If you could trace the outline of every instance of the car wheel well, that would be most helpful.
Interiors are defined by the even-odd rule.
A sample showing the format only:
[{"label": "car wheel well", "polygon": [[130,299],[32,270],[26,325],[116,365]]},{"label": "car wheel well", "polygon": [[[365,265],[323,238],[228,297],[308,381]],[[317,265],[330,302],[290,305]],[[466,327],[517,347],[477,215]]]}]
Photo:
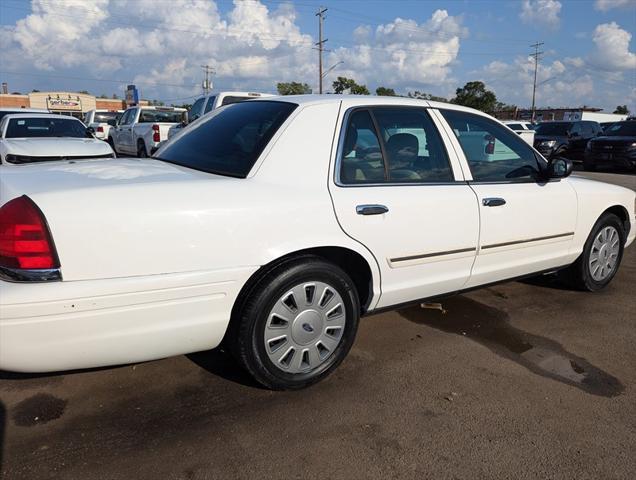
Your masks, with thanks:
[{"label": "car wheel well", "polygon": [[607,213],[611,213],[617,216],[622,222],[625,234],[626,239],[631,229],[631,224],[629,214],[625,208],[620,205],[616,205],[604,210],[603,214]]},{"label": "car wheel well", "polygon": [[230,324],[227,329],[223,343],[233,336],[238,323],[236,319],[240,318],[240,311],[246,299],[263,278],[268,275],[271,271],[285,263],[304,257],[318,257],[338,265],[351,278],[357,291],[361,309],[361,314],[365,313],[368,308],[373,296],[372,273],[369,264],[359,253],[344,247],[315,247],[292,252],[261,267],[249,278],[239,293],[232,309]]}]

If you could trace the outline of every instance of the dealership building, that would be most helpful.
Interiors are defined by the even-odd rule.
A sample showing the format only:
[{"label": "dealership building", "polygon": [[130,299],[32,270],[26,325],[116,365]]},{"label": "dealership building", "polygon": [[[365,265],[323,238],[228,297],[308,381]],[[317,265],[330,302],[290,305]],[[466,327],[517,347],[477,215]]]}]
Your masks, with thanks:
[{"label": "dealership building", "polygon": [[32,108],[45,109],[55,113],[60,113],[82,118],[86,112],[95,109],[99,109],[115,111],[125,109],[126,105],[124,100],[114,99],[97,98],[93,95],[71,92],[33,92],[28,94],[0,94],[0,108]]}]

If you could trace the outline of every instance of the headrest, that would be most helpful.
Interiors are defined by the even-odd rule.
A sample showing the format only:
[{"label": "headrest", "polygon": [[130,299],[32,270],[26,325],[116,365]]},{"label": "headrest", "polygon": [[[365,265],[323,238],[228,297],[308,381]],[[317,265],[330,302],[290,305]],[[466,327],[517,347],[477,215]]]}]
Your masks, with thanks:
[{"label": "headrest", "polygon": [[399,133],[391,136],[387,142],[387,150],[390,155],[398,153],[401,154],[408,154],[417,155],[419,151],[419,141],[415,135],[407,133]]}]

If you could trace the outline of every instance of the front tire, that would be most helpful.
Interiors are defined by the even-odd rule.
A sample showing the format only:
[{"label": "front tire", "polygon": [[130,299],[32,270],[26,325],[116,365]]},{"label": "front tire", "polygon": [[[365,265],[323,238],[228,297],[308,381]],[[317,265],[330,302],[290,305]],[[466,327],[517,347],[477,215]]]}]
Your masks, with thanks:
[{"label": "front tire", "polygon": [[625,240],[625,234],[622,223],[616,215],[609,213],[605,213],[599,219],[594,226],[584,246],[583,252],[577,260],[567,271],[571,283],[578,289],[593,292],[598,291],[606,287],[616,275],[622,259]]},{"label": "front tire", "polygon": [[352,346],[358,327],[360,311],[358,295],[349,276],[336,265],[313,256],[306,256],[284,263],[270,271],[252,288],[233,321],[238,322],[231,339],[236,358],[257,381],[268,388],[276,390],[295,390],[307,387],[327,377],[344,359]]}]

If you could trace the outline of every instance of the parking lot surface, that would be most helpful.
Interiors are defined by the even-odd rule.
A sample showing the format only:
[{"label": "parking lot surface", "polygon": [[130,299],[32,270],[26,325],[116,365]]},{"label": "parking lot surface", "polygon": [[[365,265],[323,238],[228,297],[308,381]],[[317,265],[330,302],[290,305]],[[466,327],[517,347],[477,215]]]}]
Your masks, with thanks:
[{"label": "parking lot surface", "polygon": [[[550,277],[524,282],[509,282],[420,307],[363,318],[353,350],[341,366],[328,380],[301,392],[272,392],[257,387],[222,351],[203,353],[141,364],[63,374],[29,376],[0,372],[0,471],[5,479],[96,479],[365,478],[519,478],[632,479],[636,471],[636,245],[627,250],[617,277],[604,292],[593,294],[571,291]],[[585,174],[636,189],[635,175]]]}]

